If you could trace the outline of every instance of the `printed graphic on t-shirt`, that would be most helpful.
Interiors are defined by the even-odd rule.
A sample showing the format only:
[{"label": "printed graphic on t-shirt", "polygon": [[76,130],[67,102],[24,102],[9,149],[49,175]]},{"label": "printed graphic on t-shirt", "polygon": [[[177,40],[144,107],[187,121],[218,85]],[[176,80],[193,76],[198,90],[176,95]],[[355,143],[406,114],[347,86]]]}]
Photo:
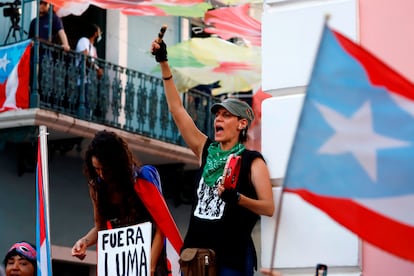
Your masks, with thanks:
[{"label": "printed graphic on t-shirt", "polygon": [[224,211],[225,203],[218,195],[217,187],[216,186],[219,182],[219,178],[216,183],[213,187],[208,186],[204,181],[204,177],[201,177],[197,192],[198,198],[197,205],[194,212],[194,216],[204,219],[214,220],[221,219]]}]

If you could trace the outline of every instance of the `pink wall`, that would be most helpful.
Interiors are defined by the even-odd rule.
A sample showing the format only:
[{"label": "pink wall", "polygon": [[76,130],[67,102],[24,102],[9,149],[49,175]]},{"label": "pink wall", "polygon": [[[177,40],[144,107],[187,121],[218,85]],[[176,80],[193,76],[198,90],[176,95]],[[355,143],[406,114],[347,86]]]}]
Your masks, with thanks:
[{"label": "pink wall", "polygon": [[[359,0],[360,14],[360,41],[362,45],[398,72],[413,82],[414,78],[414,0]],[[363,243],[363,276],[381,276],[383,275],[402,276],[414,275],[414,263],[396,257],[366,243]]]},{"label": "pink wall", "polygon": [[414,262],[407,261],[390,254],[367,243],[363,243],[362,251],[363,253],[363,276],[407,276],[414,275]]},{"label": "pink wall", "polygon": [[410,0],[359,0],[360,14],[360,40],[362,45],[398,72],[413,82],[414,78],[414,1]]}]

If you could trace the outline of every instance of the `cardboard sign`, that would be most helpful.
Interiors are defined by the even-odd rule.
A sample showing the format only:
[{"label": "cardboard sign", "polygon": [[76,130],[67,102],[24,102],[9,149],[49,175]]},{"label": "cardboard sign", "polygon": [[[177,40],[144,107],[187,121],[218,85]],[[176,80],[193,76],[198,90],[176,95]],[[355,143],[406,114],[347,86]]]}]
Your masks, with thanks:
[{"label": "cardboard sign", "polygon": [[97,249],[98,253],[97,276],[112,276],[116,275],[131,276],[143,276],[150,275],[151,255],[151,222],[146,222],[141,224],[108,230],[103,230],[98,232],[98,238]]}]

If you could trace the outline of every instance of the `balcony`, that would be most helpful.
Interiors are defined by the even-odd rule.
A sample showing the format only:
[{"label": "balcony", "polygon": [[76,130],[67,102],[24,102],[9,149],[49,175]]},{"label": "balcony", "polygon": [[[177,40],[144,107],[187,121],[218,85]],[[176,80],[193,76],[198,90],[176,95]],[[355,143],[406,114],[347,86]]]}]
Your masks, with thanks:
[{"label": "balcony", "polygon": [[[197,162],[192,153],[185,145],[176,127],[168,110],[161,79],[157,77],[99,59],[92,59],[84,55],[70,51],[65,52],[55,45],[39,41],[35,41],[33,49],[31,76],[30,109],[8,112],[0,115],[0,128],[10,134],[12,127],[25,141],[36,139],[36,132],[32,129],[39,125],[46,125],[50,131],[49,140],[64,140],[77,141],[77,137],[91,139],[96,131],[104,129],[122,131],[125,138],[143,162],[157,164],[182,163],[196,166]],[[194,119],[197,126],[205,133],[212,135],[213,118],[210,113],[210,106],[217,100],[208,93],[195,89],[181,94],[184,105]],[[7,135],[0,135],[3,142],[7,141]],[[103,74],[99,76],[97,68],[103,68]],[[38,44],[38,54],[35,53]],[[32,80],[37,78],[38,82]]]}]

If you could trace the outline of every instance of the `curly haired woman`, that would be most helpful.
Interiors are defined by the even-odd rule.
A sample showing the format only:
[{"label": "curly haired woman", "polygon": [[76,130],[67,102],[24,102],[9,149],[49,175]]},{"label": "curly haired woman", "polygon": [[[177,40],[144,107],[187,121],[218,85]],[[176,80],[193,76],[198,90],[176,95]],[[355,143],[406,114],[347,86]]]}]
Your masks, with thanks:
[{"label": "curly haired woman", "polygon": [[[113,228],[128,226],[149,221],[152,222],[153,229],[151,251],[151,275],[168,275],[166,255],[164,240],[165,236],[156,219],[146,203],[145,197],[150,195],[140,194],[137,190],[137,178],[145,178],[150,182],[158,185],[160,191],[160,184],[159,175],[156,169],[151,165],[140,166],[129,149],[127,143],[119,136],[116,133],[108,131],[98,131],[91,142],[85,154],[85,159],[84,172],[88,180],[90,197],[93,204],[95,225],[88,233],[77,241],[72,249],[72,255],[80,259],[86,258],[86,248],[97,243],[98,231]],[[146,181],[143,185],[148,185]]]}]

